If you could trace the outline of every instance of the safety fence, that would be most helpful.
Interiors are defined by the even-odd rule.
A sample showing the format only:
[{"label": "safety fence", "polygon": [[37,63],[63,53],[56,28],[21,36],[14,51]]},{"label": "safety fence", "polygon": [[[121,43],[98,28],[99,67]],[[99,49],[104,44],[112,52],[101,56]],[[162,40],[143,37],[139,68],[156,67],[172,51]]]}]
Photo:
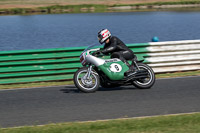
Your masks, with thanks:
[{"label": "safety fence", "polygon": [[[72,80],[73,74],[81,65],[79,61],[79,57],[82,52],[86,47],[72,47],[70,48],[43,49],[37,50],[30,50],[8,51],[4,51],[0,52],[0,84],[23,83],[31,82],[52,81],[68,80]],[[159,42],[146,43],[134,44],[127,44],[128,47],[134,51],[138,58],[140,60],[144,58],[146,63],[152,67],[156,73],[161,73],[181,71],[196,70],[200,70],[200,40],[189,40],[187,41],[181,41]]]}]

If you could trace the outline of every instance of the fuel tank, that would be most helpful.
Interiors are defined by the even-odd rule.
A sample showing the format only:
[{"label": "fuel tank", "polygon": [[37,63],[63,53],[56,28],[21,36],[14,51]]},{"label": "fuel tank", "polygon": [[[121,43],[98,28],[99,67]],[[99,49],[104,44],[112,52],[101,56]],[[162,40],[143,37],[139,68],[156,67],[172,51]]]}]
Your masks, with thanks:
[{"label": "fuel tank", "polygon": [[112,59],[105,60],[104,64],[98,66],[98,70],[99,69],[105,73],[109,78],[111,80],[122,80],[124,78],[124,74],[128,69],[129,71],[129,67],[124,63],[120,60],[116,58]]}]

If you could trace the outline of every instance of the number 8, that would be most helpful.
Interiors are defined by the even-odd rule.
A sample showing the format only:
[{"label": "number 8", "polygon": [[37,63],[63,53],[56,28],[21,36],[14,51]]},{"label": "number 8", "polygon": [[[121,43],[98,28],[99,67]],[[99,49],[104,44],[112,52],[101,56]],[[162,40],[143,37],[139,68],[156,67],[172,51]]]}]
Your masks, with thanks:
[{"label": "number 8", "polygon": [[119,69],[118,65],[115,65],[116,70],[119,71]]}]

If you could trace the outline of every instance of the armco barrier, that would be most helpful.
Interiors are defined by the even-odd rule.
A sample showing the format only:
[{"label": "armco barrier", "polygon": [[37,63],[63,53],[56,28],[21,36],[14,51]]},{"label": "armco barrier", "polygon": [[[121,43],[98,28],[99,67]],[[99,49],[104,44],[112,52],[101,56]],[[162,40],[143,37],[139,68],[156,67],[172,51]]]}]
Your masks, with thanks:
[{"label": "armco barrier", "polygon": [[[86,47],[73,47],[71,48],[61,48],[51,49],[31,50],[9,51],[4,51],[0,52],[0,84],[23,83],[30,82],[47,81],[70,80],[73,78],[73,74],[81,65],[79,61],[79,57],[81,53]],[[200,70],[200,40],[191,40],[187,41],[182,41],[160,42],[147,43],[133,44],[127,44],[128,47],[131,48],[140,60],[144,57],[146,63],[152,67],[156,73],[161,73],[179,71]]]}]

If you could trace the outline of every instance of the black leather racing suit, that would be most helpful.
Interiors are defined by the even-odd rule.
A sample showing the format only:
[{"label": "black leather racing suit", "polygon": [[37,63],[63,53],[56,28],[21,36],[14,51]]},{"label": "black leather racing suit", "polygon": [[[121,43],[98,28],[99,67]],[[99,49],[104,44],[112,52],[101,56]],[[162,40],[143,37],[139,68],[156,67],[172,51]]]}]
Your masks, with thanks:
[{"label": "black leather racing suit", "polygon": [[109,43],[105,43],[103,50],[101,51],[103,54],[107,54],[111,53],[111,58],[118,58],[128,65],[129,66],[130,66],[127,61],[128,60],[132,60],[135,56],[132,50],[131,50],[118,38],[114,36],[113,35],[110,39]]}]

